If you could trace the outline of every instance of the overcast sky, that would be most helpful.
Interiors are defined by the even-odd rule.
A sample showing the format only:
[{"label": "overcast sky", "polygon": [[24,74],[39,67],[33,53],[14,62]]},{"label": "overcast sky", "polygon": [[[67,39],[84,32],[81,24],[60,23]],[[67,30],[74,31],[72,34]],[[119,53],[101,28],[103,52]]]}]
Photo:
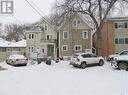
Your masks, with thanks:
[{"label": "overcast sky", "polygon": [[[28,3],[24,0],[13,0],[14,2],[14,15],[12,16],[8,15],[10,16],[5,16],[7,15],[4,16],[0,15],[0,22],[5,23],[9,23],[14,22],[21,23],[25,22],[25,23],[29,22],[27,23],[32,23],[40,19],[41,17]],[[44,16],[48,15],[50,13],[51,9],[53,6],[55,2],[55,0],[27,0],[32,4],[33,4],[35,8],[39,11],[40,11],[40,13]],[[39,7],[35,7],[35,5],[37,6]]]}]

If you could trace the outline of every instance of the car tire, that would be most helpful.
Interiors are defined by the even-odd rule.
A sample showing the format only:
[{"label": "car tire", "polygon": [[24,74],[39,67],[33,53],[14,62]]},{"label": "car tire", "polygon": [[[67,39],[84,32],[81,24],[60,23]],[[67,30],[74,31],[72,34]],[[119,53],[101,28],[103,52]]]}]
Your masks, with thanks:
[{"label": "car tire", "polygon": [[124,62],[120,62],[118,65],[119,70],[128,70],[128,64]]},{"label": "car tire", "polygon": [[100,60],[99,63],[100,66],[103,66],[104,62],[103,60]]},{"label": "car tire", "polygon": [[78,67],[75,65],[73,65],[73,67]]},{"label": "car tire", "polygon": [[81,68],[84,69],[88,66],[87,65],[86,62],[82,62],[81,64]]}]

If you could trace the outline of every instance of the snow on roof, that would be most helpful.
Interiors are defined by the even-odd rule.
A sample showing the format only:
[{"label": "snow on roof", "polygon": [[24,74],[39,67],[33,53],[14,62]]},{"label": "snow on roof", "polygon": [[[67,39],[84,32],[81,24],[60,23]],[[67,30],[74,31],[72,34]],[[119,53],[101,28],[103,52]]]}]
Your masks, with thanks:
[{"label": "snow on roof", "polygon": [[26,40],[22,40],[14,43],[9,44],[7,47],[26,47]]},{"label": "snow on roof", "polygon": [[26,47],[26,40],[22,40],[17,42],[10,42],[5,40],[1,38],[0,39],[0,47]]},{"label": "snow on roof", "polygon": [[6,47],[10,44],[14,42],[10,42],[5,40],[1,38],[0,39],[0,47]]}]

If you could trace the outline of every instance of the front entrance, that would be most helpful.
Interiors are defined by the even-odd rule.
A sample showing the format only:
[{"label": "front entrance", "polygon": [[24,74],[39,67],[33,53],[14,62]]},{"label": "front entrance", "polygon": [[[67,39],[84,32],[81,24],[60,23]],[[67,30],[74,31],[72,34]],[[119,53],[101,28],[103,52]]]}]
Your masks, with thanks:
[{"label": "front entrance", "polygon": [[48,50],[47,53],[48,51],[47,55],[52,57],[53,59],[54,57],[54,45],[48,45],[47,49],[48,47]]}]

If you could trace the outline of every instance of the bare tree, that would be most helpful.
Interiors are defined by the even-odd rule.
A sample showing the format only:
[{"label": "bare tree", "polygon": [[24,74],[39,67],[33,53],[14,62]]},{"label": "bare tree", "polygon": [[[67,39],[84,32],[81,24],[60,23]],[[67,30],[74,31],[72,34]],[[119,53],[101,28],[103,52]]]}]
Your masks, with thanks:
[{"label": "bare tree", "polygon": [[6,24],[4,28],[5,30],[6,36],[6,40],[12,41],[13,40],[18,41],[22,39],[26,39],[26,34],[25,33],[26,29],[28,29],[30,28],[25,25],[11,24]]},{"label": "bare tree", "polygon": [[124,2],[126,0],[62,0],[59,4],[58,2],[57,8],[58,6],[58,10],[59,8],[61,12],[61,15],[69,14],[70,12],[70,14],[75,12],[84,14],[84,15],[88,16],[90,20],[91,20],[94,25],[94,27],[96,31],[97,38],[96,43],[96,51],[99,56],[100,52],[100,46],[101,38],[100,31],[102,27],[105,20],[109,14],[112,8],[114,8],[114,7],[118,1]]}]

